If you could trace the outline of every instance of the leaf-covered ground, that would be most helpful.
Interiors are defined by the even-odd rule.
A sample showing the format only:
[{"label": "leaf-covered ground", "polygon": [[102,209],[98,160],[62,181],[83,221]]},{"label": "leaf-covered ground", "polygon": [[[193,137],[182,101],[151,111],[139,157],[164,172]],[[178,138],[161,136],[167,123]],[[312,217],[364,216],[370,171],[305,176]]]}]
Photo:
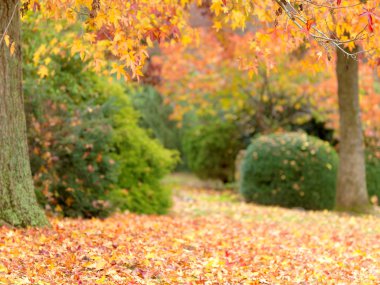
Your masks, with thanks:
[{"label": "leaf-covered ground", "polygon": [[344,216],[326,212],[309,212],[251,205],[246,205],[233,196],[205,190],[189,189],[185,187],[176,193],[174,210],[169,216],[140,216],[132,214],[119,214],[105,220],[94,220],[51,219],[52,229],[18,229],[0,228],[0,284],[380,284],[380,231],[379,218]]}]

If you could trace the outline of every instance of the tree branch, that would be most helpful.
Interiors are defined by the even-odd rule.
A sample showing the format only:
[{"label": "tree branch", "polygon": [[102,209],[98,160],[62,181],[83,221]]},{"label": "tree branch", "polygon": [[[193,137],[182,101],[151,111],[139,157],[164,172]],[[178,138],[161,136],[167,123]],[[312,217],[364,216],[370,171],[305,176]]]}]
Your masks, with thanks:
[{"label": "tree branch", "polygon": [[[360,32],[353,38],[345,41],[340,40],[329,36],[315,26],[311,26],[311,29],[316,33],[309,33],[311,37],[315,39],[316,41],[327,49],[326,44],[321,44],[321,40],[334,46],[340,50],[348,56],[355,57],[357,54],[366,52],[365,50],[353,53],[347,51],[342,45],[362,39],[358,37],[364,32],[365,28]],[[301,30],[305,29],[305,25],[307,24],[307,20],[303,18],[301,14],[288,2],[285,0],[274,0],[285,12],[290,20]],[[316,5],[316,3],[309,0],[303,0],[312,5]],[[359,5],[359,3],[349,6],[343,6],[347,8],[353,7]],[[331,8],[329,5],[325,8]]]}]

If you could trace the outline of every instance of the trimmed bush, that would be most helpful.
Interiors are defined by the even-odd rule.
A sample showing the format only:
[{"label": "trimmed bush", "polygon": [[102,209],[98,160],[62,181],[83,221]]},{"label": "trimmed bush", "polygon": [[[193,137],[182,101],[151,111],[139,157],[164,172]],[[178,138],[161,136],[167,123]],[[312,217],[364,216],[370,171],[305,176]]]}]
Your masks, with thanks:
[{"label": "trimmed bush", "polygon": [[242,178],[240,188],[241,193],[247,202],[254,202],[265,205],[276,205],[286,207],[299,207],[316,210],[323,209],[330,209],[334,208],[335,196],[336,178],[338,161],[338,157],[335,151],[328,143],[314,137],[299,133],[287,133],[283,134],[274,134],[266,136],[260,136],[252,141],[251,145],[248,147],[246,155],[242,165]]},{"label": "trimmed bush", "polygon": [[243,146],[240,139],[240,135],[237,128],[234,124],[227,122],[220,122],[216,122],[211,124],[198,126],[188,131],[185,135],[183,141],[183,148],[187,163],[191,171],[197,175],[200,179],[219,179],[224,182],[230,182],[234,180],[235,166],[235,159],[239,151]]}]

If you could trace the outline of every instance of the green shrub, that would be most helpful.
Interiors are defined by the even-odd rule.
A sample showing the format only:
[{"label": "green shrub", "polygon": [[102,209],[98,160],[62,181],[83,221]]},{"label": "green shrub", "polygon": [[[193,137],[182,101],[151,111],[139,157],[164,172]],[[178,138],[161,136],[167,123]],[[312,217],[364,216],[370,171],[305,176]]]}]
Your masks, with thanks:
[{"label": "green shrub", "polygon": [[[118,191],[117,195],[125,204],[117,203],[118,207],[123,210],[126,209],[140,213],[153,214],[151,213],[161,214],[166,212],[171,204],[171,197],[170,193],[162,188],[159,181],[174,168],[179,159],[176,151],[165,149],[158,141],[151,138],[147,131],[138,126],[139,117],[137,112],[133,109],[129,98],[122,92],[112,92],[112,102],[113,108],[111,116],[114,131],[113,140],[115,151],[112,158],[119,163],[118,186],[121,190]],[[110,92],[110,88],[107,84],[102,87],[105,93]]]},{"label": "green shrub", "polygon": [[307,209],[330,209],[334,208],[336,180],[338,157],[335,151],[328,143],[307,135],[299,133],[286,133],[284,134],[274,134],[266,136],[261,136],[253,140],[247,151],[245,158],[242,165],[242,178],[240,188],[241,193],[246,201],[267,205],[276,205],[286,207],[301,207]]},{"label": "green shrub", "polygon": [[134,186],[128,190],[118,190],[111,192],[110,199],[113,205],[123,211],[128,210],[132,212],[143,214],[166,214],[168,210],[172,205],[171,195],[171,191],[158,183],[154,184],[143,184]]},{"label": "green shrub", "polygon": [[[107,200],[106,195],[112,188],[117,179],[114,162],[111,157],[112,135],[112,128],[103,114],[104,110],[99,106],[93,106],[91,112],[79,105],[77,112],[70,112],[64,103],[58,104],[47,100],[39,103],[45,114],[41,117],[29,113],[30,120],[28,132],[31,166],[39,202],[45,207],[72,217],[82,216],[87,218],[95,216],[106,217],[111,211],[111,205]],[[32,98],[28,98],[27,105]]]},{"label": "green shrub", "polygon": [[224,182],[228,182],[233,181],[235,170],[235,159],[238,152],[243,146],[241,142],[239,132],[233,123],[225,122],[221,122],[216,119],[216,122],[210,123],[206,125],[201,125],[189,130],[185,135],[183,139],[183,148],[187,163],[191,171],[202,179],[219,179]]},{"label": "green shrub", "polygon": [[[31,166],[37,196],[40,203],[47,209],[65,216],[90,218],[95,216],[104,217],[111,213],[113,209],[107,198],[108,193],[117,186],[118,166],[112,156],[114,150],[112,120],[107,114],[112,113],[110,104],[102,102],[98,99],[101,94],[96,88],[97,81],[104,80],[97,77],[93,72],[85,71],[86,65],[77,58],[66,58],[58,56],[51,56],[51,67],[56,75],[42,80],[37,73],[38,68],[34,64],[32,59],[33,51],[25,52],[24,77],[24,91],[27,114],[28,132]],[[38,34],[26,30],[25,35],[26,46],[32,41],[36,40]]]},{"label": "green shrub", "polygon": [[[139,115],[132,107],[131,103],[122,86],[116,83],[110,83],[105,79],[93,77],[92,81],[93,89],[99,95],[95,105],[90,105],[85,99],[83,103],[73,103],[68,107],[57,98],[55,104],[48,100],[41,102],[32,101],[34,96],[29,97],[28,104],[38,106],[38,113],[31,116],[29,132],[29,138],[31,146],[31,161],[36,187],[37,194],[42,204],[71,217],[81,216],[85,217],[100,216],[106,216],[116,207],[140,213],[165,213],[171,205],[171,198],[170,193],[162,188],[158,181],[174,167],[178,159],[175,151],[164,149],[160,143],[150,137],[147,131],[138,126]],[[115,195],[119,197],[120,201],[113,199]],[[80,75],[85,78],[86,73]],[[40,112],[44,116],[38,117]],[[62,98],[67,94],[63,93]]]},{"label": "green shrub", "polygon": [[376,151],[368,151],[366,155],[366,177],[368,193],[370,198],[375,197],[373,196],[377,197],[377,200],[379,203],[380,199],[380,159],[377,154],[376,156]]}]

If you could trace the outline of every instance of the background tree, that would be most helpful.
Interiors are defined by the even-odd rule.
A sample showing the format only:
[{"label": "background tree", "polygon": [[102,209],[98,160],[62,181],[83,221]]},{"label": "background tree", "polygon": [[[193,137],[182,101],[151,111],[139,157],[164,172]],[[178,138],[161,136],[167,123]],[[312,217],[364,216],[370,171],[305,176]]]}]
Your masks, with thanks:
[{"label": "background tree", "polygon": [[[358,211],[371,211],[369,204],[365,181],[364,144],[362,133],[359,104],[357,60],[363,53],[370,64],[377,66],[379,58],[379,49],[375,39],[378,32],[375,21],[377,17],[375,11],[379,4],[379,1],[360,1],[354,4],[350,1],[291,1],[275,0],[279,7],[275,14],[270,8],[269,2],[256,3],[233,1],[213,1],[211,8],[216,16],[215,25],[221,27],[221,21],[227,22],[234,28],[246,28],[251,22],[255,26],[262,26],[266,30],[283,38],[287,46],[285,50],[300,44],[300,39],[307,39],[307,47],[319,49],[315,53],[320,57],[324,52],[329,60],[337,50],[337,64],[338,92],[340,112],[340,138],[341,148],[340,155],[341,161],[338,172],[337,195],[336,207],[341,210]],[[267,55],[261,41],[256,41],[253,45],[258,55],[265,60]],[[288,25],[287,21],[291,21],[293,25]]]}]

